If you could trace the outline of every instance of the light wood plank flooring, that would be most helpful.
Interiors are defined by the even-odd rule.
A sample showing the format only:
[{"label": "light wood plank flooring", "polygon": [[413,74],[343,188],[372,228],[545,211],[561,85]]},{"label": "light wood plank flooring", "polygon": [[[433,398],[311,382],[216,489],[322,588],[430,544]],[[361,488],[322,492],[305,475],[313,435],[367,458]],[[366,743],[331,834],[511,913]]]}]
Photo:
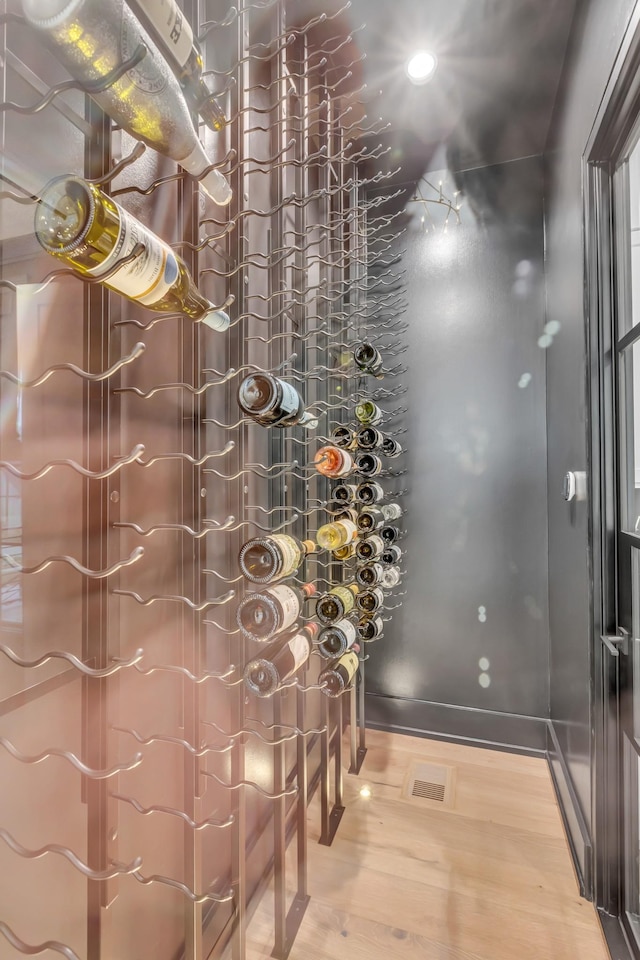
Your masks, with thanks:
[{"label": "light wood plank flooring", "polygon": [[[319,846],[319,805],[316,797],[309,810],[309,891],[312,897],[290,957],[296,960],[484,960],[609,960],[593,907],[580,897],[546,763],[539,759],[368,730],[368,752],[359,778],[345,774],[345,813],[332,847]],[[413,759],[455,766],[455,792],[450,809],[400,798],[407,769]],[[273,904],[270,892],[266,894],[249,924],[247,960],[269,958],[273,945]],[[290,854],[289,876],[295,884],[295,849]],[[369,799],[359,795],[364,784],[372,788]]]}]

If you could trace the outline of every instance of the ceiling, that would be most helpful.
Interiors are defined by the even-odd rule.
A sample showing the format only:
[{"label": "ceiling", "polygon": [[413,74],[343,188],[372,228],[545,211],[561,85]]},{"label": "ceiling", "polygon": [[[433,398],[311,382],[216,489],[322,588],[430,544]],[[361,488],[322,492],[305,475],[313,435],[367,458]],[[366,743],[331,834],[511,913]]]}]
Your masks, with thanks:
[{"label": "ceiling", "polygon": [[[546,146],[574,14],[587,0],[352,0],[348,10],[324,25],[325,39],[334,36],[345,27],[349,32],[365,23],[365,29],[355,31],[352,48],[340,52],[347,64],[364,53],[367,57],[353,68],[357,77],[367,83],[367,123],[379,117],[391,126],[378,140],[384,140],[393,166],[403,165],[399,181],[416,182],[425,171],[446,168],[459,171],[543,153]],[[434,79],[421,86],[412,85],[405,72],[405,63],[412,52],[421,48],[434,52],[439,60]],[[338,0],[292,0],[292,13],[301,23],[320,13],[334,13],[345,5]]]}]

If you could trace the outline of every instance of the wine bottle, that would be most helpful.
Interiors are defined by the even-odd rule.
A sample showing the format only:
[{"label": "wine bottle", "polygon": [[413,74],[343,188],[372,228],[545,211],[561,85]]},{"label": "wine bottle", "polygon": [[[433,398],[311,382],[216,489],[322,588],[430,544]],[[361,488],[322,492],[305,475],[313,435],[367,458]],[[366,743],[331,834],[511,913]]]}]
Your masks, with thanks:
[{"label": "wine bottle", "polygon": [[381,451],[383,455],[389,458],[396,458],[402,454],[403,450],[399,442],[390,437],[384,437],[382,442]]},{"label": "wine bottle", "polygon": [[382,422],[384,415],[383,411],[371,400],[366,400],[357,404],[355,408],[355,416],[360,423],[367,425],[376,426]]},{"label": "wine bottle", "polygon": [[401,536],[401,531],[396,525],[385,525],[380,530],[380,536],[386,544],[390,545],[396,542]]},{"label": "wine bottle", "polygon": [[318,472],[325,476],[332,478],[336,478],[346,476],[352,472],[354,466],[354,462],[349,452],[334,446],[324,446],[315,453],[314,464]]},{"label": "wine bottle", "polygon": [[358,511],[355,507],[343,503],[330,501],[326,507],[327,512],[331,515],[333,520],[340,520],[345,519],[350,521],[355,524],[359,515]]},{"label": "wine bottle", "polygon": [[357,541],[355,550],[357,558],[362,561],[367,562],[376,559],[382,555],[385,549],[385,544],[380,536],[375,535]]},{"label": "wine bottle", "polygon": [[375,640],[382,635],[384,627],[382,618],[378,616],[377,617],[361,616],[357,625],[357,631],[358,639],[367,642]]},{"label": "wine bottle", "polygon": [[373,614],[383,607],[384,603],[384,595],[383,591],[379,586],[375,588],[360,592],[356,598],[356,603],[359,610],[363,613],[369,615]]},{"label": "wine bottle", "polygon": [[316,605],[316,616],[321,623],[327,625],[332,624],[346,617],[354,607],[355,598],[359,591],[358,584],[353,583],[347,586],[339,585],[335,587],[328,593],[318,599]]},{"label": "wine bottle", "polygon": [[40,34],[72,76],[82,84],[91,84],[102,79],[132,57],[142,44],[148,51],[141,61],[103,91],[92,94],[94,101],[127,133],[180,164],[187,172],[200,179],[200,185],[215,202],[222,205],[228,204],[232,195],[230,185],[219,170],[210,170],[211,164],[196,133],[182,89],[169,66],[149,35],[123,0],[22,0],[23,11],[27,20]]},{"label": "wine bottle", "polygon": [[370,477],[378,475],[383,468],[383,463],[379,457],[372,453],[367,452],[356,455],[355,462],[355,468],[357,472],[363,476]]},{"label": "wine bottle", "polygon": [[355,523],[349,519],[340,519],[333,522],[322,525],[317,531],[316,538],[318,544],[321,548],[334,550],[351,542],[357,535],[357,528]]},{"label": "wine bottle", "polygon": [[380,351],[369,342],[363,342],[355,347],[353,356],[357,366],[361,371],[372,375],[377,379],[382,379],[384,375],[381,373],[383,361]]},{"label": "wine bottle", "polygon": [[331,432],[331,438],[333,441],[334,445],[342,449],[351,450],[356,449],[356,439],[354,430],[346,426],[339,425],[333,428]]},{"label": "wine bottle", "polygon": [[358,529],[362,532],[367,533],[374,530],[377,530],[388,524],[389,521],[397,519],[402,515],[402,508],[397,504],[377,504],[379,505],[368,506],[360,511],[356,524]]},{"label": "wine bottle", "polygon": [[279,378],[265,372],[249,374],[240,384],[238,390],[238,403],[244,413],[262,426],[270,426],[287,427],[297,425],[302,425],[312,429],[317,427],[319,421],[304,409],[304,402],[296,388]]},{"label": "wine bottle", "polygon": [[332,552],[333,558],[338,561],[345,561],[350,559],[355,556],[355,542],[350,543],[337,549]]},{"label": "wine bottle", "polygon": [[395,545],[389,545],[385,547],[381,555],[381,562],[388,566],[397,564],[402,559],[402,551],[400,547],[394,544]]},{"label": "wine bottle", "polygon": [[311,653],[312,643],[319,631],[318,624],[310,623],[300,630],[275,640],[257,657],[250,660],[245,666],[243,675],[246,685],[251,692],[260,697],[270,697],[307,662]]},{"label": "wine bottle", "polygon": [[322,657],[329,660],[340,656],[348,650],[357,639],[357,633],[355,624],[351,620],[343,619],[322,629],[318,635],[317,644],[318,651]]},{"label": "wine bottle", "polygon": [[366,588],[374,586],[382,582],[384,568],[378,561],[371,561],[357,568],[356,573],[356,579],[359,585]]},{"label": "wine bottle", "polygon": [[355,438],[358,449],[366,451],[371,451],[382,448],[385,438],[383,434],[373,426],[364,425],[356,433]]},{"label": "wine bottle", "polygon": [[399,568],[396,566],[389,566],[384,568],[381,581],[381,586],[386,589],[390,589],[399,584],[401,577]]},{"label": "wine bottle", "polygon": [[[200,294],[184,262],[169,246],[93,184],[69,174],[50,181],[43,190],[35,211],[35,230],[38,241],[49,254],[65,262],[81,277],[99,279],[109,273],[103,284],[127,298],[157,312],[180,312],[216,330],[226,330],[230,322],[228,315],[215,307]],[[134,259],[118,268],[117,264],[132,253],[137,244],[142,244],[142,251]]]},{"label": "wine bottle", "polygon": [[332,496],[335,501],[347,504],[353,503],[357,497],[357,485],[346,483],[340,483],[335,485],[332,491]]},{"label": "wine bottle", "polygon": [[385,493],[381,484],[375,481],[363,481],[356,487],[356,499],[359,503],[366,504],[375,504],[384,499]]},{"label": "wine bottle", "polygon": [[174,0],[128,0],[151,34],[157,45],[169,60],[178,78],[190,108],[201,116],[202,120],[213,130],[218,131],[224,127],[226,120],[224,114],[202,76],[204,66],[201,51],[193,35],[192,28]]},{"label": "wine bottle", "polygon": [[318,682],[323,688],[322,692],[326,695],[333,698],[339,697],[344,692],[350,688],[358,669],[359,659],[356,650],[350,649],[337,660],[330,664],[318,677]]},{"label": "wine bottle", "polygon": [[316,546],[312,540],[299,541],[296,537],[286,534],[274,534],[267,536],[253,538],[245,542],[240,551],[239,558],[240,569],[245,578],[256,583],[268,583],[287,578],[295,573],[307,554],[315,552]]},{"label": "wine bottle", "polygon": [[296,621],[302,609],[304,601],[316,593],[315,585],[311,582],[299,587],[292,583],[283,583],[263,591],[246,594],[237,607],[236,616],[237,623],[244,635],[263,642],[269,640],[278,633],[291,627]]}]

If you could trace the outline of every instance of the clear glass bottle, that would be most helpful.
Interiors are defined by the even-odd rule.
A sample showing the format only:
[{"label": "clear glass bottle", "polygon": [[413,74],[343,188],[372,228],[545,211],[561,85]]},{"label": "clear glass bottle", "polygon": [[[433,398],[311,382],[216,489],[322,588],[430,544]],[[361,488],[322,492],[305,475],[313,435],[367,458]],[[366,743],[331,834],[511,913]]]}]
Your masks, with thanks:
[{"label": "clear glass bottle", "polygon": [[361,423],[367,425],[376,426],[380,424],[384,417],[384,413],[378,405],[373,400],[364,400],[357,404],[355,408],[355,415],[357,420]]},{"label": "clear glass bottle", "polygon": [[341,449],[352,450],[356,448],[356,443],[355,432],[351,427],[340,425],[333,428],[331,432],[331,438],[334,444]]},{"label": "clear glass bottle", "polygon": [[391,437],[384,437],[381,447],[382,454],[388,458],[394,458],[398,457],[402,454],[403,449],[398,441]]},{"label": "clear glass bottle", "polygon": [[385,549],[385,544],[380,536],[375,535],[359,540],[356,544],[356,557],[361,561],[368,562],[376,559],[382,555]]},{"label": "clear glass bottle", "polygon": [[337,478],[349,475],[353,470],[354,466],[354,462],[349,452],[334,446],[328,445],[319,449],[316,453],[314,459],[314,465],[319,473],[330,478]]},{"label": "clear glass bottle", "polygon": [[332,624],[344,618],[353,610],[356,596],[359,591],[359,586],[354,583],[347,585],[338,585],[329,592],[318,599],[316,605],[316,617],[324,625]]},{"label": "clear glass bottle", "polygon": [[239,405],[244,413],[262,426],[272,426],[285,427],[301,425],[314,430],[318,424],[318,420],[304,409],[304,401],[296,389],[285,381],[266,372],[247,375],[239,385],[237,396]]},{"label": "clear glass bottle", "polygon": [[379,586],[375,588],[360,592],[357,596],[356,600],[356,604],[360,612],[366,615],[371,615],[379,611],[384,605],[385,596],[383,591]]},{"label": "clear glass bottle", "polygon": [[282,583],[263,591],[246,594],[241,600],[236,611],[236,620],[243,634],[257,641],[264,642],[295,624],[301,612],[305,600],[316,594],[316,587],[312,582],[299,587],[293,583]]},{"label": "clear glass bottle", "polygon": [[334,550],[346,545],[352,541],[357,535],[357,528],[355,523],[349,519],[340,519],[323,525],[317,530],[316,539],[319,547],[325,549]]},{"label": "clear glass bottle", "polygon": [[332,552],[333,558],[338,561],[347,561],[355,556],[355,542],[350,543],[337,549]]},{"label": "clear glass bottle", "polygon": [[355,438],[358,449],[366,451],[371,451],[382,448],[385,437],[379,430],[372,426],[364,425],[356,433]]},{"label": "clear glass bottle", "polygon": [[360,482],[356,489],[356,499],[359,503],[367,505],[372,504],[376,504],[383,500],[385,496],[384,488],[376,481],[367,481]]},{"label": "clear glass bottle", "polygon": [[333,699],[340,696],[351,687],[358,670],[359,660],[356,650],[352,648],[331,664],[318,676],[318,682],[323,688],[322,692]]},{"label": "clear glass bottle", "polygon": [[383,621],[380,616],[375,617],[361,616],[358,622],[357,629],[358,639],[365,642],[370,642],[382,636],[384,627]]},{"label": "clear glass bottle", "polygon": [[323,658],[329,660],[339,657],[349,649],[357,639],[356,625],[350,620],[346,618],[322,629],[318,635],[317,644],[318,651]]},{"label": "clear glass bottle", "polygon": [[383,470],[383,464],[381,459],[376,455],[367,451],[356,456],[355,461],[355,470],[363,476],[370,477],[376,476]]},{"label": "clear glass bottle", "polygon": [[151,34],[158,46],[169,60],[179,80],[190,108],[197,113],[210,128],[216,131],[221,130],[226,123],[226,118],[215,97],[209,89],[202,75],[204,67],[201,51],[194,37],[192,29],[186,18],[174,0],[127,0]]},{"label": "clear glass bottle", "polygon": [[356,573],[356,580],[361,587],[368,588],[381,583],[384,571],[384,567],[377,561],[371,561],[357,568]]},{"label": "clear glass bottle", "polygon": [[381,582],[381,586],[386,589],[391,589],[400,583],[401,577],[400,569],[396,566],[388,566],[384,568]]},{"label": "clear glass bottle", "polygon": [[354,350],[354,360],[360,371],[373,375],[377,379],[382,379],[384,375],[382,372],[383,359],[380,351],[369,342],[364,342],[357,345]]},{"label": "clear glass bottle", "polygon": [[385,547],[381,555],[381,562],[388,566],[398,564],[402,557],[402,550],[398,545],[394,544]]},{"label": "clear glass bottle", "polygon": [[[43,188],[35,213],[35,230],[38,241],[47,252],[72,268],[80,277],[99,279],[107,274],[104,285],[130,300],[158,312],[180,312],[216,330],[227,330],[230,321],[227,313],[216,309],[198,290],[183,260],[162,240],[93,184],[79,177],[70,175],[56,178]],[[118,263],[130,255],[138,244],[144,245],[142,251],[130,262],[113,271]]]},{"label": "clear glass bottle", "polygon": [[246,687],[258,697],[270,697],[300,669],[309,660],[313,642],[319,631],[318,624],[311,623],[292,634],[275,640],[257,657],[250,660],[245,666],[243,674]]},{"label": "clear glass bottle", "polygon": [[295,574],[305,557],[316,550],[316,544],[310,540],[301,541],[289,534],[273,534],[266,536],[253,538],[245,542],[239,553],[239,566],[244,577],[252,582],[259,583],[268,583],[287,578]]},{"label": "clear glass bottle", "polygon": [[92,98],[127,133],[180,164],[188,173],[200,179],[200,185],[217,204],[229,204],[233,192],[220,170],[210,170],[211,164],[197,135],[180,83],[152,39],[124,0],[22,0],[23,11],[27,20],[38,32],[72,76],[81,83],[90,84],[102,79],[132,57],[142,43],[148,51],[139,63],[103,91],[92,94]]}]

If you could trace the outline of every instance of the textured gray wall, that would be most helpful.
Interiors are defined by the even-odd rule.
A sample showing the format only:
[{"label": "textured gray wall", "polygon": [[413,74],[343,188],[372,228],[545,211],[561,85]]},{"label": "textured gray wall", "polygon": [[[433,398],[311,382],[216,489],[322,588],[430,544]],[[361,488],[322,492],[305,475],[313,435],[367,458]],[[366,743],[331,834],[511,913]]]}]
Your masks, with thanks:
[{"label": "textured gray wall", "polygon": [[634,4],[633,0],[592,0],[580,29],[574,37],[574,52],[569,61],[565,92],[555,124],[556,151],[548,156],[549,182],[546,223],[547,247],[547,301],[548,319],[562,324],[547,357],[549,501],[549,590],[551,657],[551,714],[556,734],[587,823],[591,818],[590,753],[590,701],[588,530],[588,503],[567,505],[560,496],[562,477],[567,470],[586,470],[586,380],[581,159],[618,49]]},{"label": "textured gray wall", "polygon": [[[548,664],[547,539],[545,403],[545,352],[537,345],[544,326],[542,173],[540,158],[534,157],[472,171],[456,180],[465,190],[461,225],[424,233],[418,206],[408,205],[414,214],[403,241],[408,284],[408,356],[409,412],[406,416],[407,480],[406,596],[368,662],[367,689],[376,694],[547,718],[549,701]],[[474,736],[474,720],[469,714],[467,736]],[[450,174],[444,192],[455,189]],[[438,208],[429,208],[437,221]]]}]

